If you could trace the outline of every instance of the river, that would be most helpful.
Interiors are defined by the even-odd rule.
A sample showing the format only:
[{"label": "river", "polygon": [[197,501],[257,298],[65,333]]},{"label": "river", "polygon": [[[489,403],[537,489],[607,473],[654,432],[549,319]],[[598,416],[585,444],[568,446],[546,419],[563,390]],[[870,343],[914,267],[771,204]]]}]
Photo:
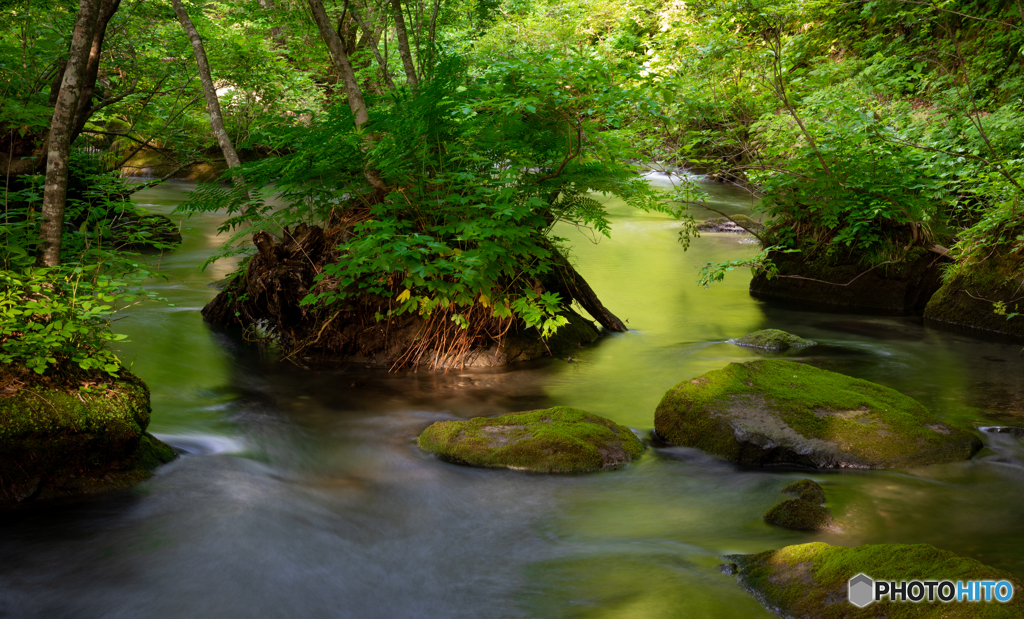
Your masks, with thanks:
[{"label": "river", "polygon": [[[882,383],[918,399],[944,419],[967,419],[976,425],[1024,425],[1024,359],[1019,345],[988,342],[925,327],[918,318],[855,316],[781,308],[749,297],[746,268],[705,290],[694,283],[705,262],[750,256],[756,247],[730,235],[704,235],[685,253],[676,241],[679,224],[664,215],[639,213],[611,199],[613,236],[595,243],[586,233],[567,227],[579,269],[611,311],[629,322],[630,332],[608,336],[570,361],[553,359],[498,371],[390,373],[334,364],[301,368],[263,355],[250,344],[204,325],[198,310],[218,292],[209,285],[233,270],[230,262],[196,269],[218,244],[215,213],[184,221],[184,245],[160,259],[167,277],[151,286],[169,301],[130,308],[115,330],[131,336],[118,352],[152,388],[152,430],[183,454],[134,490],[66,505],[37,507],[3,515],[0,531],[0,618],[271,617],[438,618],[575,617],[599,618],[774,617],[717,568],[722,554],[755,552],[815,540],[832,544],[929,543],[1024,577],[1024,444],[1011,434],[983,434],[986,448],[969,462],[902,471],[745,470],[688,448],[653,449],[624,470],[577,476],[538,475],[446,465],[419,451],[413,440],[431,422],[559,405],[576,406],[648,434],[657,402],[671,385],[725,365],[768,355],[727,342],[760,328],[781,328],[820,343],[783,357]],[[760,517],[783,498],[781,487],[805,476],[821,482],[840,530],[817,534],[791,532],[764,524]],[[170,213],[192,186],[172,183],[138,192],[134,200],[153,212]],[[738,188],[707,184],[716,209],[749,214],[752,200]]]}]

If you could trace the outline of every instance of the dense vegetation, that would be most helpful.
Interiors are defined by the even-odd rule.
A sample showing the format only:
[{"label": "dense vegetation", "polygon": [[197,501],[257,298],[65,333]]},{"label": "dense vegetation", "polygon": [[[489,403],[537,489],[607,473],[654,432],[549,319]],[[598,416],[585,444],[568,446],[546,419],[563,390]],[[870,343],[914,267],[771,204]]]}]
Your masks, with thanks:
[{"label": "dense vegetation", "polygon": [[[1021,198],[1024,10],[1011,0],[877,0],[836,3],[819,0],[571,1],[522,0],[343,2],[251,0],[196,3],[83,0],[7,3],[0,33],[0,163],[5,174],[0,359],[42,372],[101,369],[116,373],[116,359],[103,351],[111,312],[137,262],[120,251],[160,234],[127,204],[128,187],[109,177],[144,169],[163,177],[231,167],[221,182],[202,185],[185,210],[229,209],[232,240],[219,254],[253,254],[252,235],[278,240],[300,225],[322,227],[333,244],[300,302],[324,323],[357,306],[377,321],[422,320],[418,341],[468,350],[515,328],[548,336],[567,322],[565,310],[575,300],[608,329],[624,328],[576,275],[553,225],[564,222],[612,234],[599,194],[619,194],[640,208],[683,216],[682,207],[701,198],[690,183],[671,196],[655,193],[642,182],[640,161],[683,167],[743,186],[758,195],[768,226],[759,235],[765,250],[754,259],[707,267],[704,284],[743,264],[774,274],[778,252],[799,252],[873,268],[929,253],[949,258],[946,279],[984,274],[998,285],[1017,280],[1024,255],[1024,227],[1017,212]],[[308,346],[323,330],[285,337],[279,328],[275,340],[290,353]],[[997,312],[1016,314],[1012,295],[991,300]],[[274,339],[275,318],[267,316],[260,333]],[[684,246],[695,231],[690,221],[681,227]],[[51,154],[62,139],[68,162]],[[51,191],[61,173],[65,189]]]}]

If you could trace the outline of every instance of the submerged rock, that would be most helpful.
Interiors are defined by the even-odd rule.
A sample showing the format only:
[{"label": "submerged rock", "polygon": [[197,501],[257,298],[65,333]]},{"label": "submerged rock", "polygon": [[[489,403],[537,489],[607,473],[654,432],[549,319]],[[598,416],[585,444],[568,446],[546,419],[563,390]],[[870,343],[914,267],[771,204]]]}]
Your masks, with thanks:
[{"label": "submerged rock", "polygon": [[697,448],[732,461],[752,465],[794,465],[818,467],[883,468],[908,467],[970,459],[983,445],[973,433],[937,421],[920,403],[896,391],[877,384],[805,365],[777,360],[764,360],[731,365],[679,384],[667,392],[655,412],[655,432],[669,443]]},{"label": "submerged rock", "polygon": [[736,345],[774,350],[786,350],[790,348],[798,348],[816,345],[816,342],[808,340],[781,330],[773,329],[763,329],[733,341]]},{"label": "submerged rock", "polygon": [[812,480],[808,479],[802,479],[788,485],[781,490],[782,493],[791,495],[815,505],[822,505],[827,501],[824,492],[821,486]]},{"label": "submerged rock", "polygon": [[645,446],[629,429],[604,418],[570,407],[556,407],[548,409],[509,414],[493,418],[476,418],[464,421],[439,421],[428,427],[418,438],[418,445],[443,460],[459,464],[550,473],[576,473],[618,468],[638,457],[644,452]]},{"label": "submerged rock", "polygon": [[[724,557],[729,562],[724,572],[738,574],[739,582],[771,610],[781,615],[798,619],[879,618],[975,618],[1024,616],[1024,596],[1020,595],[1021,581],[1010,574],[926,544],[902,545],[868,545],[856,547],[837,547],[818,542],[792,546],[753,555]],[[860,608],[849,602],[849,580],[859,574],[865,574],[876,581],[971,581],[1009,581],[1016,591],[1010,602],[942,603],[938,598],[912,603],[906,601],[894,602],[888,597]]]},{"label": "submerged rock", "polygon": [[800,499],[791,499],[783,502],[769,510],[764,517],[764,521],[770,524],[794,530],[809,531],[818,531],[830,528],[833,522],[830,510],[819,505]]},{"label": "submerged rock", "polygon": [[932,253],[922,248],[912,249],[904,263],[881,265],[874,268],[863,265],[857,260],[837,261],[821,254],[811,257],[802,252],[792,253],[773,252],[768,256],[778,268],[778,275],[769,278],[763,273],[756,273],[750,284],[750,294],[757,298],[797,303],[803,308],[841,309],[899,315],[920,313],[941,284],[940,260]]},{"label": "submerged rock", "polygon": [[34,500],[101,492],[128,487],[149,477],[153,468],[175,458],[173,450],[146,432],[150,417],[150,399],[148,387],[141,380],[122,368],[120,377],[88,392],[77,390],[73,391],[42,385],[0,393],[0,505]]}]

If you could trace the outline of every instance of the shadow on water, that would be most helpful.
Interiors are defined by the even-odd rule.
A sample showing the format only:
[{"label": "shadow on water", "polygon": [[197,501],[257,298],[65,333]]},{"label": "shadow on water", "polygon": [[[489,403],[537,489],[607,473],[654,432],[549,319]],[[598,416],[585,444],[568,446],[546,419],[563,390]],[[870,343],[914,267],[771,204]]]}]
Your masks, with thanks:
[{"label": "shadow on water", "polygon": [[[701,265],[752,255],[757,249],[730,235],[704,235],[685,253],[676,242],[679,224],[663,215],[637,213],[612,200],[613,237],[595,242],[572,228],[558,231],[573,243],[575,260],[598,294],[633,329],[580,352],[576,361],[550,360],[503,370],[389,373],[304,359],[307,370],[263,355],[237,337],[207,328],[197,311],[218,292],[208,285],[233,270],[229,262],[203,272],[195,269],[218,243],[216,214],[187,221],[183,247],[160,258],[169,278],[153,287],[174,304],[133,308],[118,327],[132,339],[119,350],[153,389],[153,431],[178,449],[182,456],[128,493],[6,514],[0,525],[0,618],[224,617],[772,617],[716,568],[722,554],[759,551],[816,540],[842,545],[927,542],[1024,576],[1024,447],[1015,435],[983,433],[987,448],[971,462],[904,471],[745,470],[693,449],[659,446],[624,470],[593,475],[551,476],[466,468],[440,462],[418,450],[414,438],[433,421],[560,405],[581,407],[649,435],[657,402],[671,385],[728,364],[772,356],[844,372],[902,390],[944,417],[981,425],[1024,425],[1024,363],[1018,347],[937,331],[912,319],[804,312],[765,304],[747,295],[748,275],[738,271],[706,290],[694,285]],[[806,535],[768,526],[760,517],[783,498],[779,489],[802,476],[822,482],[840,530]],[[815,347],[772,354],[728,343],[761,327],[783,329],[818,342]],[[170,212],[189,185],[150,188],[136,197],[157,212]],[[716,209],[749,213],[749,195],[715,185]]]}]

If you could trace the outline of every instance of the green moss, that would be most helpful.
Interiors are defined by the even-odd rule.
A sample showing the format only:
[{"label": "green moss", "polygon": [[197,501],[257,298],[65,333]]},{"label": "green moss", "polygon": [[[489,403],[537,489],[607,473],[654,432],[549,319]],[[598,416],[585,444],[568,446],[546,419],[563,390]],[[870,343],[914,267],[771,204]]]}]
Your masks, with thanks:
[{"label": "green moss", "polygon": [[150,416],[149,392],[144,382],[123,369],[122,377],[90,392],[64,390],[39,386],[26,386],[10,397],[0,398],[0,502],[19,502],[29,498],[59,496],[124,487],[148,477],[152,468],[175,457],[171,449],[145,432]]},{"label": "green moss", "polygon": [[785,350],[791,348],[796,348],[812,346],[817,343],[777,329],[765,329],[757,331],[746,336],[733,341],[735,344],[752,347],[776,350]]},{"label": "green moss", "polygon": [[1018,272],[1006,269],[1008,265],[1015,264],[1016,260],[1008,261],[1005,257],[1006,264],[999,264],[999,258],[994,258],[984,263],[967,268],[939,289],[927,304],[924,313],[925,320],[938,326],[951,326],[994,333],[1020,341],[1024,341],[1024,316],[1016,316],[1009,319],[1004,315],[995,313],[995,302],[1003,302],[1006,314],[1024,313],[1024,306],[1019,297]]},{"label": "green moss", "polygon": [[802,479],[788,485],[781,490],[782,493],[791,495],[815,505],[822,505],[827,501],[824,492],[821,486],[812,480],[808,479]]},{"label": "green moss", "polygon": [[777,360],[764,360],[741,364],[734,364],[679,384],[667,392],[655,412],[656,433],[672,444],[695,447],[730,460],[752,464],[792,464],[823,467],[886,468],[915,466],[968,459],[981,447],[981,441],[971,433],[936,421],[920,403],[898,392],[873,383],[805,365]]},{"label": "green moss", "polygon": [[511,414],[493,418],[476,418],[465,421],[443,421],[434,423],[420,435],[418,442],[421,447],[446,461],[474,466],[505,468],[553,473],[567,473],[586,472],[619,467],[640,456],[645,449],[644,445],[629,429],[601,417],[568,407],[555,408]]},{"label": "green moss", "polygon": [[770,524],[795,530],[808,531],[819,531],[831,527],[833,521],[830,511],[826,508],[801,499],[791,499],[783,502],[769,510],[764,517],[764,521]]},{"label": "green moss", "polygon": [[[728,557],[738,565],[741,584],[756,593],[768,606],[787,616],[828,619],[887,617],[891,619],[916,618],[1007,618],[1024,616],[1024,595],[1019,595],[1022,583],[1012,575],[926,544],[904,545],[869,545],[849,548],[832,546],[822,543],[809,543],[742,557]],[[873,603],[860,610],[847,602],[848,579],[862,572],[876,580],[1009,580],[1017,591],[1009,603],[942,603],[938,601],[914,603],[885,601]]]}]

